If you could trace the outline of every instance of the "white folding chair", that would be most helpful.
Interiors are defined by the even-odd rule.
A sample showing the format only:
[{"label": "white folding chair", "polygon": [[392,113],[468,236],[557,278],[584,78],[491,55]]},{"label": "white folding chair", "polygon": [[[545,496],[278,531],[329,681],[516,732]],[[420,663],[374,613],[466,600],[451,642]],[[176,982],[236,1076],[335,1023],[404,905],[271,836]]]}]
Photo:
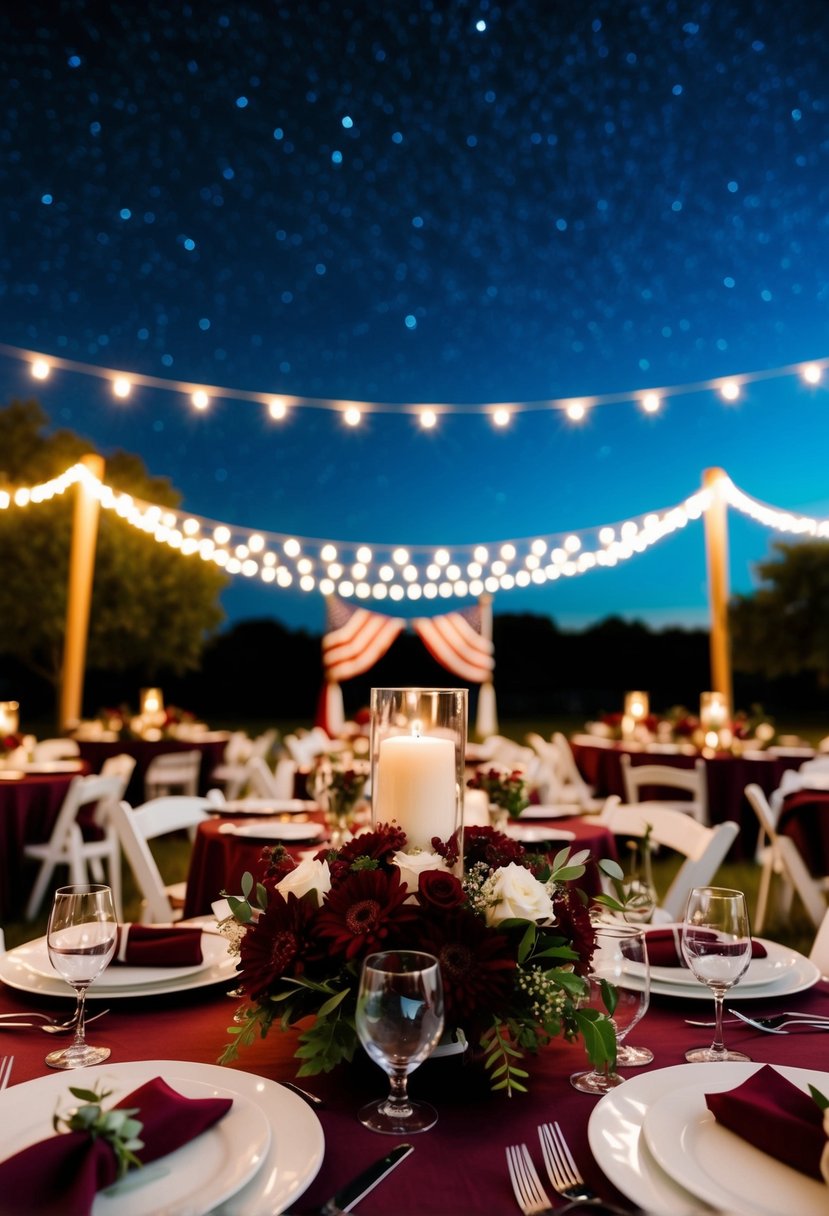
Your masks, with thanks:
[{"label": "white folding chair", "polygon": [[585,780],[579,770],[569,740],[562,732],[554,732],[550,740],[557,751],[561,784],[561,794],[563,802],[574,800],[585,810],[600,810],[604,800],[596,798],[594,789]]},{"label": "white folding chair", "polygon": [[660,797],[656,801],[662,808],[666,806],[692,816],[701,824],[708,824],[708,803],[705,761],[700,758],[696,760],[693,769],[684,769],[671,765],[649,764],[633,766],[630,755],[623,753],[621,757],[621,768],[627,803],[642,803],[641,792],[645,788],[673,789],[686,791],[691,794],[691,799],[665,800]]},{"label": "white folding chair", "polygon": [[32,749],[32,758],[36,763],[47,762],[65,759],[76,759],[80,754],[80,749],[77,740],[68,738],[50,738],[35,742]]},{"label": "white folding chair", "polygon": [[[25,911],[26,920],[32,921],[38,913],[56,866],[68,866],[70,884],[84,884],[90,881],[105,882],[111,887],[117,916],[122,917],[120,854],[117,838],[112,827],[111,813],[126,789],[126,781],[120,775],[75,777],[69,786],[48,841],[24,845],[24,856],[41,862]],[[95,823],[102,833],[101,839],[85,839],[78,818],[79,808],[96,803]],[[106,862],[106,878],[102,862]]]},{"label": "white folding chair", "polygon": [[779,812],[773,811],[763,789],[758,784],[749,784],[744,792],[758,819],[763,839],[768,838],[769,844],[759,852],[762,866],[754,928],[758,933],[762,930],[767,911],[772,878],[777,875],[781,878],[782,890],[778,898],[781,910],[785,912],[790,905],[794,893],[798,894],[806,912],[816,927],[820,925],[829,904],[829,876],[817,878],[812,875],[794,841],[788,836],[777,832]]},{"label": "white folding chair", "polygon": [[681,919],[690,890],[695,886],[706,885],[711,882],[739,832],[739,825],[731,820],[708,828],[686,813],[655,803],[623,804],[614,796],[607,799],[599,821],[615,835],[642,837],[650,825],[650,838],[654,843],[679,853],[684,859],[654,916],[655,921],[675,921]]},{"label": "white folding chair", "polygon": [[123,779],[125,791],[133,774],[136,764],[135,758],[125,753],[121,753],[106,758],[101,766],[100,775],[105,776],[117,776]]},{"label": "white folding chair", "polygon": [[809,955],[810,960],[819,968],[823,978],[829,978],[829,909],[827,909],[820,924]]},{"label": "white folding chair", "polygon": [[201,752],[195,750],[169,752],[158,755],[153,758],[145,770],[144,785],[145,799],[149,800],[153,798],[176,794],[194,796],[198,794],[201,760]]},{"label": "white folding chair", "polygon": [[167,923],[181,918],[184,904],[186,882],[166,885],[148,843],[152,839],[186,829],[193,834],[198,824],[209,817],[210,801],[206,798],[178,795],[155,798],[136,808],[122,801],[113,809],[112,818],[116,834],[143,897],[141,923]]}]

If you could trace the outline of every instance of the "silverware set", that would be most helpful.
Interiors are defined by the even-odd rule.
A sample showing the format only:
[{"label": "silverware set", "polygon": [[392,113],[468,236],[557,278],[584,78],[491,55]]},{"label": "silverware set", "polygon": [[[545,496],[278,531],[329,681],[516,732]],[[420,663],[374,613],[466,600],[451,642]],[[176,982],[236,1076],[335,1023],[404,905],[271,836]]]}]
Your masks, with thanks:
[{"label": "silverware set", "polygon": [[[813,1014],[798,1013],[793,1011],[787,1011],[779,1014],[752,1018],[733,1009],[726,1011],[731,1015],[722,1020],[729,1024],[744,1024],[763,1032],[775,1034],[787,1034],[791,1032],[784,1027],[790,1026],[804,1029],[829,1030],[829,1017]],[[709,1028],[715,1026],[714,1022],[685,1019],[687,1025]]]},{"label": "silverware set", "polygon": [[[0,1015],[0,1031],[7,1029],[28,1028],[36,1028],[47,1034],[69,1034],[75,1031],[77,1020],[75,1014],[67,1020],[60,1020],[39,1012],[26,1011],[21,1013]],[[106,1009],[84,1020],[87,1025],[102,1017],[110,1011]],[[35,1022],[29,1019],[38,1019]]]},{"label": "silverware set", "polygon": [[537,1172],[526,1144],[506,1147],[508,1170],[516,1199],[525,1216],[558,1216],[581,1208],[624,1216],[621,1209],[605,1203],[586,1185],[558,1122],[539,1125],[538,1131],[543,1158],[550,1182],[558,1196],[571,1201],[567,1206],[554,1208]]}]

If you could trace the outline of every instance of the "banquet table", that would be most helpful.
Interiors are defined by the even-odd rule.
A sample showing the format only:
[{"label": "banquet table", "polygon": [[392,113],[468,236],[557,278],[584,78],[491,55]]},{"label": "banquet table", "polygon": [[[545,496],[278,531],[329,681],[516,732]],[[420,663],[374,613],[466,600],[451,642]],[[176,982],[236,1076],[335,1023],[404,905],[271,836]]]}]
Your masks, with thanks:
[{"label": "banquet table", "polygon": [[[436,1102],[440,1120],[431,1131],[411,1137],[415,1152],[358,1205],[363,1216],[520,1216],[507,1175],[504,1147],[525,1142],[543,1173],[536,1126],[549,1118],[559,1120],[586,1181],[605,1199],[630,1205],[611,1184],[593,1158],[588,1144],[588,1121],[598,1099],[574,1091],[567,1078],[586,1063],[582,1046],[555,1041],[530,1062],[530,1093],[509,1098],[491,1093],[476,1064],[467,1065],[457,1058],[429,1061],[411,1076],[411,1090]],[[111,1063],[150,1059],[215,1063],[226,1042],[235,1002],[220,987],[160,997],[112,1001],[109,1013],[90,1029],[89,1040],[112,1049]],[[358,1171],[404,1139],[377,1135],[360,1126],[355,1114],[362,1103],[387,1091],[386,1077],[361,1053],[353,1063],[324,1076],[300,1079],[300,1083],[325,1099],[318,1113],[325,1136],[325,1155],[319,1172],[303,1195],[291,1204],[292,1213],[310,1213]],[[683,1063],[683,1052],[708,1034],[685,1024],[684,1017],[709,1017],[709,1002],[655,998],[632,1036],[632,1043],[650,1045],[656,1058],[647,1071]],[[749,1053],[755,1061],[829,1069],[829,1034],[765,1035],[747,1028],[728,1027],[728,1043]],[[274,1029],[265,1040],[256,1040],[231,1067],[278,1081],[296,1077],[295,1034]],[[14,1054],[11,1086],[49,1074],[43,1058],[55,1042],[34,1029],[0,1031],[0,1054]],[[0,1014],[35,1009],[68,1012],[72,1003],[13,991],[0,983]],[[829,1015],[829,983],[824,982],[794,997],[761,1002],[763,1011],[790,1007]]]},{"label": "banquet table", "polygon": [[[245,871],[251,872],[256,879],[260,878],[265,865],[262,856],[263,848],[278,842],[234,835],[227,828],[247,824],[250,829],[255,819],[218,816],[198,825],[190,862],[184,911],[185,919],[207,914],[223,889],[233,894],[240,890],[241,878]],[[575,839],[552,841],[555,848],[588,849],[591,855],[586,874],[578,883],[590,894],[599,894],[600,880],[594,861],[601,858],[617,858],[615,841],[608,829],[587,817],[567,817],[550,822],[550,831],[573,832]],[[323,848],[324,839],[289,847],[295,855],[311,847]],[[311,823],[322,822],[322,815],[314,814],[307,817]],[[543,829],[543,824],[533,819],[531,827]]]},{"label": "banquet table", "polygon": [[173,752],[198,750],[201,754],[199,793],[203,795],[211,788],[211,773],[222,761],[229,736],[226,732],[214,731],[204,738],[147,740],[141,739],[109,740],[78,740],[80,755],[89,765],[92,772],[99,772],[106,758],[125,753],[135,759],[136,765],[125,795],[126,800],[135,806],[144,802],[144,777],[148,766],[156,756]]},{"label": "banquet table", "polygon": [[8,775],[0,772],[0,918],[5,919],[19,911],[31,885],[31,869],[22,864],[24,844],[48,839],[70,783],[83,769],[76,772]]},{"label": "banquet table", "polygon": [[[768,796],[778,787],[786,770],[800,768],[805,757],[758,752],[751,755],[734,756],[723,752],[703,757],[706,768],[709,810],[712,824],[730,820],[736,821],[741,829],[732,851],[738,857],[752,857],[756,838],[757,822],[753,811],[744,796],[745,786],[752,783],[759,785]],[[578,736],[570,741],[578,768],[587,782],[594,787],[598,796],[619,795],[624,801],[625,793],[621,761],[622,754],[630,755],[632,765],[656,764],[691,769],[699,757],[698,753],[652,751],[642,745],[632,746],[622,743],[593,743],[585,736]]]}]

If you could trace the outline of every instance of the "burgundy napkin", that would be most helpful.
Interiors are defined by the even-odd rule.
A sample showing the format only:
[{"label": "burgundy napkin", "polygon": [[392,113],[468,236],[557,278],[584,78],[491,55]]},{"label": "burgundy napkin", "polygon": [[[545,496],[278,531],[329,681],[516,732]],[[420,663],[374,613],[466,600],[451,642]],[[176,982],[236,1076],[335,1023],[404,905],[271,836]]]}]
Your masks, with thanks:
[{"label": "burgundy napkin", "polygon": [[196,928],[171,928],[167,926],[158,926],[135,924],[125,924],[119,928],[115,955],[111,963],[135,966],[175,967],[202,963],[203,959],[201,939],[202,931]]},{"label": "burgundy napkin", "polygon": [[820,1161],[826,1138],[823,1128],[823,1113],[809,1095],[805,1093],[770,1066],[765,1065],[734,1090],[706,1095],[706,1102],[717,1121],[757,1148],[780,1161],[821,1181]]},{"label": "burgundy napkin", "polygon": [[[88,1216],[97,1192],[111,1185],[117,1179],[117,1165],[114,1152],[108,1143],[79,1132],[54,1135],[30,1146],[0,1164],[0,1216],[19,1216],[23,1210],[30,1216]],[[146,1164],[166,1155],[194,1139],[224,1116],[233,1103],[229,1098],[188,1099],[180,1095],[159,1078],[154,1078],[117,1103],[117,1107],[138,1108],[137,1118],[144,1124],[140,1137],[146,1146],[136,1154]]]},{"label": "burgundy napkin", "polygon": [[[666,926],[648,930],[645,935],[647,944],[649,961],[652,966],[667,967],[687,966],[679,950],[681,930]],[[752,938],[752,958],[764,958],[767,954],[765,947],[759,942]],[[699,938],[703,937],[704,933],[698,930],[695,935]],[[711,936],[712,940],[716,937],[712,931]]]}]

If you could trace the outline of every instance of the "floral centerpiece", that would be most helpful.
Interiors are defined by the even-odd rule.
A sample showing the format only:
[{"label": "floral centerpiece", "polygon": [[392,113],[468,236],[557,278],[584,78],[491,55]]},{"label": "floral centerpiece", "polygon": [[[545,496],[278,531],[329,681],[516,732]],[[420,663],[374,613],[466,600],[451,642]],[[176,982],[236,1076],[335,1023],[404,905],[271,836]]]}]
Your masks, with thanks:
[{"label": "floral centerpiece", "polygon": [[6,734],[0,735],[0,759],[5,759],[12,755],[19,750],[25,748],[26,742],[26,738],[21,732],[11,732]]},{"label": "floral centerpiece", "polygon": [[487,795],[490,805],[502,809],[510,819],[517,819],[525,808],[529,805],[528,784],[524,774],[520,769],[511,769],[495,765],[485,769],[479,769],[467,782],[467,786],[471,789],[483,790]]},{"label": "floral centerpiece", "polygon": [[[634,741],[645,745],[651,742],[685,744],[700,750],[706,746],[706,734],[698,715],[692,713],[684,706],[676,704],[660,715],[650,714],[635,725],[632,737]],[[717,750],[738,755],[747,749],[760,750],[770,745],[777,735],[774,725],[760,705],[753,705],[749,711],[738,710],[718,731]],[[615,740],[623,739],[622,713],[608,713],[603,715],[598,723],[591,724],[593,733]]]},{"label": "floral centerpiece", "polygon": [[615,1058],[615,1033],[610,1019],[596,1010],[577,1007],[587,988],[585,977],[595,942],[586,898],[571,882],[583,875],[587,852],[560,851],[550,864],[490,827],[472,827],[464,833],[464,877],[454,875],[457,848],[432,839],[433,852],[407,852],[406,835],[395,825],[382,824],[334,850],[326,849],[297,864],[282,846],[268,850],[269,864],[261,884],[245,874],[241,897],[228,897],[232,915],[219,926],[239,955],[239,987],[246,999],[238,1010],[221,1063],[235,1059],[240,1047],[268,1034],[275,1023],[283,1029],[299,1025],[298,1076],[312,1075],[351,1060],[359,1043],[355,1028],[356,995],[362,960],[374,950],[396,948],[425,950],[439,958],[443,980],[447,1023],[481,1051],[493,1088],[511,1094],[526,1089],[525,1059],[558,1036],[583,1038],[590,1058],[597,1066]]},{"label": "floral centerpiece", "polygon": [[134,713],[127,704],[120,706],[103,708],[98,713],[98,720],[104,731],[115,735],[120,740],[175,738],[180,727],[191,725],[196,722],[196,715],[172,704],[162,711],[163,719],[158,726],[148,724],[142,716]]}]

